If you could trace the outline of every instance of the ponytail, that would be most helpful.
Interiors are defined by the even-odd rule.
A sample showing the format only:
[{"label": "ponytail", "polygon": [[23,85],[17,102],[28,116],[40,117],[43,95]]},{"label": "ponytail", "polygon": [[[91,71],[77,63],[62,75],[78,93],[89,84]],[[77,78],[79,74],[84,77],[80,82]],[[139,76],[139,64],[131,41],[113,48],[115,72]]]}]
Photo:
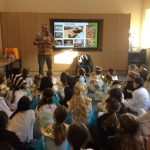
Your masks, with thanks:
[{"label": "ponytail", "polygon": [[66,127],[63,123],[61,124],[57,124],[53,125],[54,137],[54,141],[56,145],[58,145],[62,144],[62,143],[66,138],[67,136]]}]

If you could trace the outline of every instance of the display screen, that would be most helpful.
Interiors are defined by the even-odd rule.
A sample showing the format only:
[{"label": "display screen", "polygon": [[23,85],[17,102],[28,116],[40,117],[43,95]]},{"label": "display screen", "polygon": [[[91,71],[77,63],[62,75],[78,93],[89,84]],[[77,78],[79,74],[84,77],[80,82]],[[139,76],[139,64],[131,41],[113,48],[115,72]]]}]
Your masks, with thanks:
[{"label": "display screen", "polygon": [[70,48],[81,49],[98,49],[101,44],[102,41],[99,41],[102,33],[102,20],[96,20],[98,21],[91,20],[87,21],[79,20],[64,20],[54,19],[50,21],[52,23],[50,24],[52,28],[51,29],[54,36],[55,44],[55,49],[66,49]]}]

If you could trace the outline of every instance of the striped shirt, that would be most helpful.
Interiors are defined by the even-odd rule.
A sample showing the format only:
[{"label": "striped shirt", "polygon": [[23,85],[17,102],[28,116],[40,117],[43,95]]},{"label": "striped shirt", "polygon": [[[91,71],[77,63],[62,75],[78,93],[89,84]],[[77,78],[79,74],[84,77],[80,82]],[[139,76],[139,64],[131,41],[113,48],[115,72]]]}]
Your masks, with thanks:
[{"label": "striped shirt", "polygon": [[22,76],[22,74],[16,74],[18,75],[13,75],[12,80],[12,85],[13,89],[17,89],[16,90],[20,89],[21,84],[26,81],[24,79]]}]

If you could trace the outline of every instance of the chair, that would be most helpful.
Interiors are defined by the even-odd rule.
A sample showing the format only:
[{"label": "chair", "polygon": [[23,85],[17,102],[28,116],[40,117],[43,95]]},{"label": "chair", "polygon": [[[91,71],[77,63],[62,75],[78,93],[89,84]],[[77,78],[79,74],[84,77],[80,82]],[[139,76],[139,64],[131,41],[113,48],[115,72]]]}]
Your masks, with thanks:
[{"label": "chair", "polygon": [[18,48],[5,48],[5,54],[6,56],[11,58],[11,57],[15,59],[19,59],[19,57]]}]

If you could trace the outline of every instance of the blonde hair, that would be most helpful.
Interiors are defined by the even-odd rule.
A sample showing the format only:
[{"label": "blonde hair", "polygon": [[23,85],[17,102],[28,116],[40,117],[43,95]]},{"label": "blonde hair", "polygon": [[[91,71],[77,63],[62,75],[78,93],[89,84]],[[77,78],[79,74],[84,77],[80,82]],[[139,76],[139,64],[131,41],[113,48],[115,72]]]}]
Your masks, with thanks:
[{"label": "blonde hair", "polygon": [[85,86],[82,84],[78,83],[75,85],[74,92],[72,99],[69,102],[69,110],[71,110],[73,115],[73,118],[75,122],[86,123],[87,123],[87,122],[89,115],[89,108],[91,99],[86,96],[85,93],[87,90]]}]

